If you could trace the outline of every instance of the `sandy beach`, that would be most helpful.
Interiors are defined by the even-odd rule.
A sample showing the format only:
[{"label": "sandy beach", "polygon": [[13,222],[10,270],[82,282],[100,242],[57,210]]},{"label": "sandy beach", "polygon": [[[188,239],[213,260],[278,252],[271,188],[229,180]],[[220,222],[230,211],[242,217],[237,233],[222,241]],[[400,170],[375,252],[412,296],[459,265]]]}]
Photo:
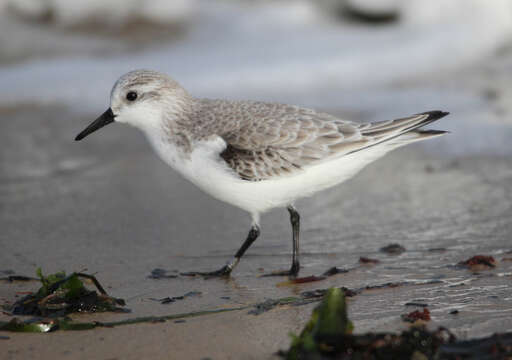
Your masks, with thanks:
[{"label": "sandy beach", "polygon": [[[110,295],[124,299],[129,313],[72,314],[73,321],[108,323],[153,316],[154,321],[89,330],[31,334],[0,331],[0,359],[269,359],[290,344],[289,333],[301,330],[317,302],[275,306],[257,315],[252,312],[262,302],[290,297],[303,298],[305,292],[336,286],[362,290],[347,302],[356,333],[404,330],[408,326],[399,315],[421,308],[407,303],[427,304],[432,316],[429,328],[447,327],[460,339],[475,338],[512,330],[511,286],[512,268],[512,104],[512,54],[509,47],[504,47],[461,68],[381,85],[332,91],[329,84],[322,88],[302,88],[277,95],[276,100],[315,107],[354,121],[384,120],[435,109],[450,111],[451,115],[434,124],[433,128],[451,131],[447,136],[395,150],[345,183],[297,203],[301,216],[301,276],[320,275],[333,266],[347,271],[317,282],[289,285],[283,277],[261,277],[264,273],[289,267],[291,256],[291,230],[286,209],[275,210],[262,216],[262,232],[229,279],[207,279],[182,276],[178,273],[193,270],[213,270],[224,264],[237,250],[249,230],[250,216],[201,192],[158,159],[141,133],[114,123],[80,144],[73,141],[75,135],[101,112],[97,88],[91,90],[91,106],[76,105],[62,87],[56,101],[33,102],[27,97],[0,108],[0,278],[15,274],[33,277],[40,266],[44,273],[84,271],[95,275]],[[38,281],[0,281],[0,305],[7,305],[39,287]],[[492,255],[498,264],[492,270],[472,271],[455,265],[475,255]],[[405,252],[393,256],[378,249],[395,242],[405,248]],[[181,318],[182,314],[230,308],[230,311]],[[175,278],[150,279],[153,269],[162,269]],[[248,86],[241,94],[262,94],[261,88]],[[361,256],[379,260],[378,264],[360,264]],[[164,305],[158,299],[177,297],[193,294]],[[13,319],[7,312],[1,312],[0,322]],[[265,96],[272,99],[279,89],[273,88]],[[232,91],[230,85],[220,91],[219,96]],[[206,84],[199,92],[213,94]],[[37,75],[37,65],[26,67]],[[190,76],[193,88],[199,81]],[[21,69],[13,68],[11,74],[20,73]],[[176,319],[159,319],[174,314]],[[106,105],[109,92],[103,94]]]}]

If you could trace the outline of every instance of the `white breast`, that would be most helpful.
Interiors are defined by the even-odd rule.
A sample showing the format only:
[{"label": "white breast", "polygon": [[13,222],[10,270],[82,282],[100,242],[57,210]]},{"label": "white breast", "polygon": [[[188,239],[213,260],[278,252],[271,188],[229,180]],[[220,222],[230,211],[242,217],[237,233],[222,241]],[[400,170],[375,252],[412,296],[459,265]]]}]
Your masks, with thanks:
[{"label": "white breast", "polygon": [[293,203],[296,199],[309,196],[317,192],[343,182],[353,176],[367,164],[379,158],[396,146],[377,146],[308,168],[297,174],[276,179],[260,181],[248,181],[240,179],[219,155],[227,147],[223,139],[219,137],[214,140],[195,144],[194,149],[190,154],[185,155],[173,145],[153,137],[149,137],[152,144],[156,151],[163,160],[190,181],[207,193],[218,199],[231,204],[253,214],[258,214],[276,207],[281,207]]}]

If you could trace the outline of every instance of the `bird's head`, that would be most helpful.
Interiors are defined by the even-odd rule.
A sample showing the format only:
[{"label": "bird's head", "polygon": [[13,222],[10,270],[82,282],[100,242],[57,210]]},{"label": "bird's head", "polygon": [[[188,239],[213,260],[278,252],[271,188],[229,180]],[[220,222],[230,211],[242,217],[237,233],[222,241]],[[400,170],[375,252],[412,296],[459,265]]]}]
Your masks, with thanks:
[{"label": "bird's head", "polygon": [[161,129],[164,121],[172,121],[188,110],[192,100],[189,94],[175,81],[166,75],[155,71],[145,70],[134,70],[120,77],[113,87],[110,100],[110,107],[102,115],[76,136],[75,140],[80,140],[97,130],[113,122],[125,123],[137,127],[145,132],[149,132],[155,129]]}]

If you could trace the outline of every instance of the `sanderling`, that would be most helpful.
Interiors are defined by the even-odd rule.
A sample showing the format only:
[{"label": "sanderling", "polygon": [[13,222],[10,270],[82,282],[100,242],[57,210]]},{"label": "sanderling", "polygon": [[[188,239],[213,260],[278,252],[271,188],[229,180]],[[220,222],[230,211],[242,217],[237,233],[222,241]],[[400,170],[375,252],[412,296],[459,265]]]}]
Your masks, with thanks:
[{"label": "sanderling", "polygon": [[296,277],[299,271],[299,231],[300,217],[293,205],[294,201],[340,183],[352,177],[366,165],[394,149],[413,142],[439,136],[447,132],[418,129],[445,116],[447,112],[429,111],[398,119],[362,124],[340,119],[332,115],[297,106],[266,102],[217,100],[194,98],[174,80],[164,74],[147,70],[136,70],[123,75],[115,84],[111,93],[110,108],[78,135],[74,140],[80,140],[109,123],[116,122],[133,125],[144,132],[157,153],[164,161],[187,179],[212,196],[249,212],[252,217],[252,225],[247,237],[231,261],[217,271],[192,273],[210,276],[228,276],[260,233],[260,214],[277,207],[286,206],[289,212],[292,229],[293,249],[291,270],[280,273]]}]

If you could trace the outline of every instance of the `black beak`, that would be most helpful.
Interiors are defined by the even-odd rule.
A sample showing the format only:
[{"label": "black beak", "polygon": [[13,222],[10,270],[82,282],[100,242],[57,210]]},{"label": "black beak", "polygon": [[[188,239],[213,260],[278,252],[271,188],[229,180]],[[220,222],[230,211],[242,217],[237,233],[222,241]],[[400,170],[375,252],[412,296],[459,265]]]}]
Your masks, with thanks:
[{"label": "black beak", "polygon": [[106,111],[99,117],[94,121],[85,129],[76,136],[75,141],[78,141],[84,138],[88,135],[105,126],[113,122],[114,122],[115,115],[113,113],[111,108],[110,108]]}]

